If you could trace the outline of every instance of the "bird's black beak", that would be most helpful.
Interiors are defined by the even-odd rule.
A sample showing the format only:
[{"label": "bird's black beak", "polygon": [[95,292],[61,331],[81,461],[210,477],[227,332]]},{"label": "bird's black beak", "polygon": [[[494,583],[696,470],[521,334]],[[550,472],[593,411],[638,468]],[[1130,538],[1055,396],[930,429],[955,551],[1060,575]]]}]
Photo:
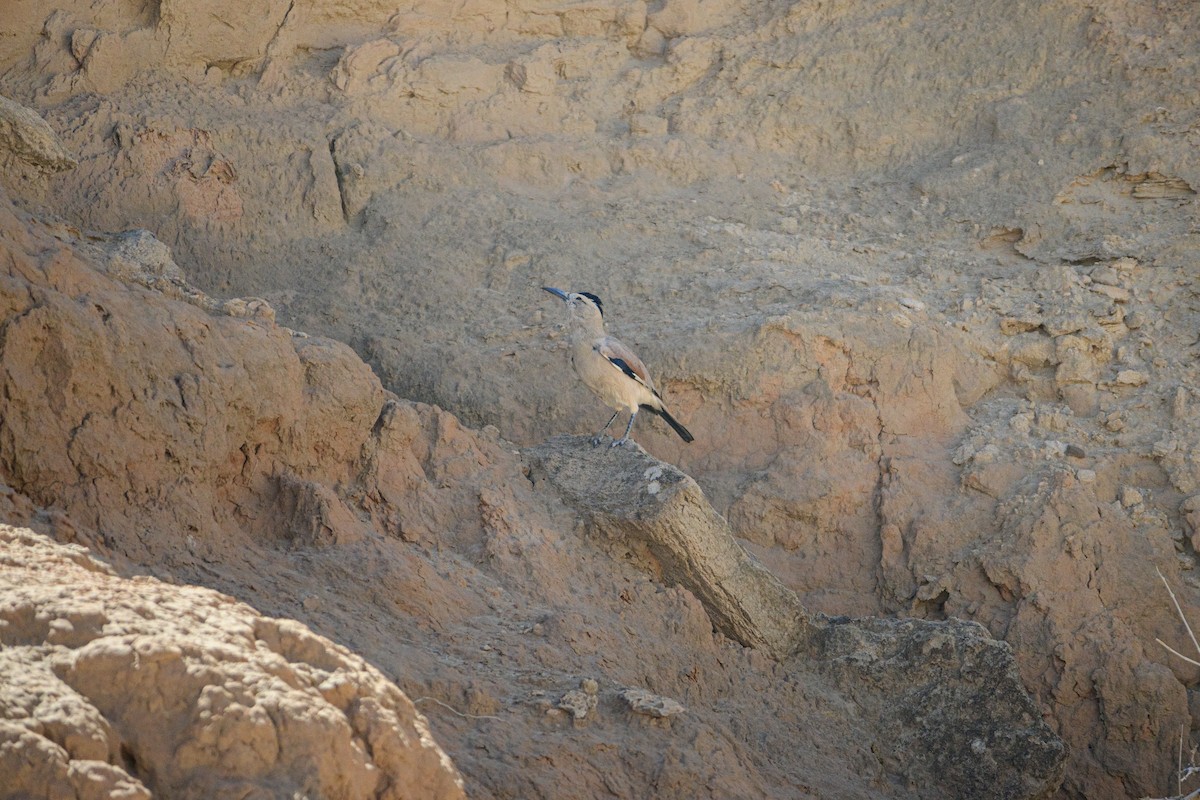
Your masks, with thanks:
[{"label": "bird's black beak", "polygon": [[568,301],[568,297],[567,293],[559,289],[550,287],[542,287],[544,291],[546,291],[558,297],[564,301]]}]

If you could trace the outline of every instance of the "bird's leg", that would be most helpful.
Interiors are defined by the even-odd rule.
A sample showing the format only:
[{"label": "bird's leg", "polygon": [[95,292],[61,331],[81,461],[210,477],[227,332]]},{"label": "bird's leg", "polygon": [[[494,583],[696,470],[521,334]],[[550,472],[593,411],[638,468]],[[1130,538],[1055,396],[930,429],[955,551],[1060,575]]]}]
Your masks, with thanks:
[{"label": "bird's leg", "polygon": [[629,435],[637,415],[638,411],[635,409],[631,414],[624,434],[621,438],[614,441],[610,446],[613,447],[619,446],[624,444],[629,440]]},{"label": "bird's leg", "polygon": [[599,445],[601,443],[603,435],[615,420],[619,414],[619,410],[617,410],[610,419],[597,435],[593,437],[591,441],[594,447]]}]

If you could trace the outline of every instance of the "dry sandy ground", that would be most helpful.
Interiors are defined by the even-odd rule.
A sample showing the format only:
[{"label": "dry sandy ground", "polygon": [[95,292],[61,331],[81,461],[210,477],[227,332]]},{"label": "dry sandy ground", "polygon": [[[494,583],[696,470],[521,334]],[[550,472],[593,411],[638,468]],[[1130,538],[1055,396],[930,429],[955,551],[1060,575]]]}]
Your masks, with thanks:
[{"label": "dry sandy ground", "polygon": [[[148,439],[138,456],[101,457],[112,436],[138,425],[116,414],[90,445],[70,391],[49,425],[33,416],[0,442],[4,481],[42,506],[62,508],[132,565],[223,590],[267,613],[297,617],[393,673],[410,695],[436,697],[481,720],[423,707],[475,796],[556,796],[575,763],[612,794],[634,794],[653,764],[597,769],[631,734],[595,729],[570,764],[547,765],[555,732],[524,731],[523,769],[509,769],[493,716],[544,679],[551,694],[566,674],[625,682],[700,703],[683,682],[606,661],[624,639],[592,617],[620,615],[623,591],[653,604],[645,663],[676,663],[667,632],[681,630],[712,673],[693,690],[714,705],[718,685],[744,680],[764,705],[697,726],[687,747],[662,762],[659,791],[687,796],[699,771],[713,795],[806,786],[845,796],[881,790],[869,767],[855,771],[854,731],[831,732],[836,764],[787,762],[783,728],[752,734],[739,714],[778,714],[771,667],[730,661],[693,596],[573,555],[572,517],[518,491],[523,462],[510,451],[560,432],[592,432],[607,414],[569,375],[560,311],[541,285],[590,290],[604,297],[610,327],[640,353],[697,441],[688,447],[656,421],[639,421],[637,441],[693,476],[745,544],[815,612],[974,619],[1012,647],[1025,686],[1071,749],[1060,797],[1136,796],[1171,792],[1179,732],[1191,730],[1199,672],[1169,657],[1153,640],[1185,641],[1155,568],[1167,575],[1193,619],[1200,618],[1196,555],[1200,500],[1196,293],[1200,11],[1192,2],[907,3],[637,2],[289,3],[69,2],[49,16],[34,0],[16,0],[0,22],[0,93],[40,112],[78,166],[51,174],[8,156],[2,184],[21,207],[60,219],[63,241],[87,240],[88,232],[148,228],[209,297],[264,297],[280,323],[315,336],[296,351],[265,321],[262,350],[237,356],[239,396],[212,395],[204,384],[167,390],[208,403],[188,407],[198,455],[173,490],[130,492],[129,462],[164,470],[159,443]],[[261,412],[267,396],[303,419],[302,376],[344,359],[323,335],[349,344],[396,395],[441,407],[400,428],[459,454],[420,491],[463,493],[406,507],[406,519],[338,520],[336,497],[359,478],[333,469],[354,415],[325,413],[284,437]],[[448,568],[400,570],[366,553],[340,561],[328,545],[365,548],[373,525],[395,530],[420,553],[486,548],[484,504],[542,521],[513,528],[520,547],[558,566],[486,579]],[[239,485],[234,476],[265,440],[313,471],[288,484]],[[259,574],[233,529],[260,536],[298,564],[294,578]],[[571,657],[532,645],[498,650],[489,639],[539,625],[575,642]],[[214,347],[216,322],[184,319],[168,369],[185,374],[189,348]],[[369,394],[358,413],[374,420],[381,402],[355,368],[340,366],[326,402],[351,408],[338,386]],[[69,491],[32,466],[40,435],[48,463],[113,478]],[[436,631],[443,650],[373,619],[376,606]],[[10,377],[33,409],[59,379],[29,373]],[[131,398],[141,362],[164,356],[150,351],[116,359]],[[195,299],[196,291],[158,276],[141,281]],[[95,258],[120,274],[118,244]],[[236,322],[272,312],[243,302]],[[6,335],[5,360],[26,351]],[[203,420],[236,419],[218,433]],[[563,585],[534,590],[555,573]]]}]

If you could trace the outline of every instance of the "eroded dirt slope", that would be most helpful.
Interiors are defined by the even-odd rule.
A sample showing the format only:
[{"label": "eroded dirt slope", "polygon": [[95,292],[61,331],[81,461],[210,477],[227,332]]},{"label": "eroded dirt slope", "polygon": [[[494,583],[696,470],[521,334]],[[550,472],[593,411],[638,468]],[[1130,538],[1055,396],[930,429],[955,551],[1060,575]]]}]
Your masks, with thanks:
[{"label": "eroded dirt slope", "polygon": [[[160,243],[144,234],[87,236],[6,207],[0,224],[9,265],[0,293],[5,303],[0,458],[6,478],[0,515],[104,554],[119,570],[158,576],[123,581],[79,551],[54,547],[31,532],[11,532],[11,578],[0,590],[14,649],[7,664],[17,700],[97,649],[112,656],[71,689],[80,696],[63,734],[40,703],[14,702],[10,716],[19,753],[46,752],[53,764],[18,776],[29,791],[70,783],[85,769],[138,792],[175,793],[193,769],[229,761],[212,779],[229,786],[380,797],[445,783],[385,736],[398,722],[372,711],[395,690],[367,675],[358,683],[336,674],[349,655],[323,644],[296,623],[260,618],[211,591],[168,583],[197,583],[227,591],[274,615],[295,618],[367,655],[423,707],[474,796],[753,796],[1038,797],[1061,782],[1065,750],[1024,689],[1010,650],[973,624],[812,621],[794,592],[747,555],[693,480],[639,450],[594,450],[585,437],[564,437],[525,455],[490,431],[471,431],[444,410],[391,396],[350,349],[281,328],[261,301],[217,301],[187,286]],[[327,725],[346,741],[335,766],[304,755]],[[70,730],[105,729],[105,748],[74,752]],[[264,716],[299,739],[271,751]],[[68,568],[75,562],[104,576],[93,590]],[[271,666],[279,654],[301,663],[299,678]],[[407,701],[392,699],[404,740]],[[189,676],[178,683],[155,682],[161,672]],[[592,491],[609,483],[607,511]],[[270,676],[297,690],[275,694]],[[612,503],[633,492],[643,505]]]},{"label": "eroded dirt slope", "polygon": [[[638,349],[699,441],[687,448],[647,420],[636,435],[653,452],[692,473],[749,547],[815,611],[973,618],[1013,645],[1027,685],[1073,750],[1063,796],[1165,793],[1195,671],[1168,660],[1152,639],[1183,637],[1152,568],[1161,567],[1194,610],[1197,465],[1194,275],[1196,247],[1198,9],[1191,3],[692,3],[539,4],[491,1],[455,6],[260,2],[235,36],[212,14],[168,2],[68,4],[51,16],[23,1],[0,24],[0,92],[41,111],[79,166],[52,178],[11,160],[2,178],[13,196],[88,230],[149,229],[170,247],[193,281],[215,297],[265,296],[285,324],[348,342],[399,395],[435,404],[522,445],[599,427],[605,414],[584,390],[557,382],[567,364],[557,311],[540,285],[598,291],[617,334]],[[324,418],[275,442],[270,419],[229,434],[265,449],[225,456],[226,441],[200,441],[201,453],[224,457],[161,497],[134,496],[150,519],[187,497],[205,527],[272,533],[278,506],[297,520],[344,513],[303,470],[282,490],[260,477],[279,454],[332,446],[321,479],[352,457],[331,444]],[[291,355],[280,333],[263,328],[264,361],[228,391],[231,410],[253,409],[257,374],[271,387],[341,347],[323,339]],[[62,483],[93,514],[120,514],[118,490]],[[345,403],[356,426],[379,418],[378,386]],[[249,509],[210,521],[209,493]],[[148,540],[144,550],[154,563],[183,558]],[[405,520],[416,540],[448,523]],[[335,384],[367,387],[357,368]],[[47,444],[61,451],[70,426]]]}]

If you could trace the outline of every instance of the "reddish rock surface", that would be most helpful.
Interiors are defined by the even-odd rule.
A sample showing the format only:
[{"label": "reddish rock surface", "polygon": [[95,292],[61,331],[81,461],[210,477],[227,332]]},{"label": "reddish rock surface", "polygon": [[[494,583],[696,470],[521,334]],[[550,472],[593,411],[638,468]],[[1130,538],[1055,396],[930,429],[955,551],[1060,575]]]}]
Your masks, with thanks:
[{"label": "reddish rock surface", "polygon": [[[58,143],[32,118],[4,105],[0,262],[0,466],[12,519],[104,552],[120,568],[218,588],[275,616],[296,617],[366,657],[424,700],[434,728],[476,796],[591,794],[878,794],[900,772],[861,747],[877,730],[851,715],[796,743],[802,720],[831,719],[824,689],[791,685],[756,655],[717,638],[697,596],[621,561],[613,544],[581,537],[581,514],[529,485],[518,449],[562,432],[593,432],[606,412],[571,379],[557,314],[540,285],[592,290],[604,297],[610,327],[640,353],[697,441],[687,447],[647,419],[634,438],[690,475],[745,547],[813,613],[974,620],[1011,647],[1023,682],[1052,728],[1071,746],[1060,798],[1171,793],[1181,736],[1191,739],[1199,671],[1165,654],[1155,637],[1184,648],[1185,634],[1153,568],[1165,573],[1191,619],[1200,619],[1196,555],[1200,432],[1193,304],[1200,14],[1194,2],[834,4],[688,1],[532,5],[494,0],[453,7],[260,2],[232,34],[216,2],[205,12],[164,3],[15,4],[0,20],[0,93],[43,117]],[[681,702],[689,712],[664,721],[616,718],[627,687]],[[556,705],[569,690],[597,698],[597,715],[566,723]],[[515,708],[538,710],[521,724],[493,720]]]}]

